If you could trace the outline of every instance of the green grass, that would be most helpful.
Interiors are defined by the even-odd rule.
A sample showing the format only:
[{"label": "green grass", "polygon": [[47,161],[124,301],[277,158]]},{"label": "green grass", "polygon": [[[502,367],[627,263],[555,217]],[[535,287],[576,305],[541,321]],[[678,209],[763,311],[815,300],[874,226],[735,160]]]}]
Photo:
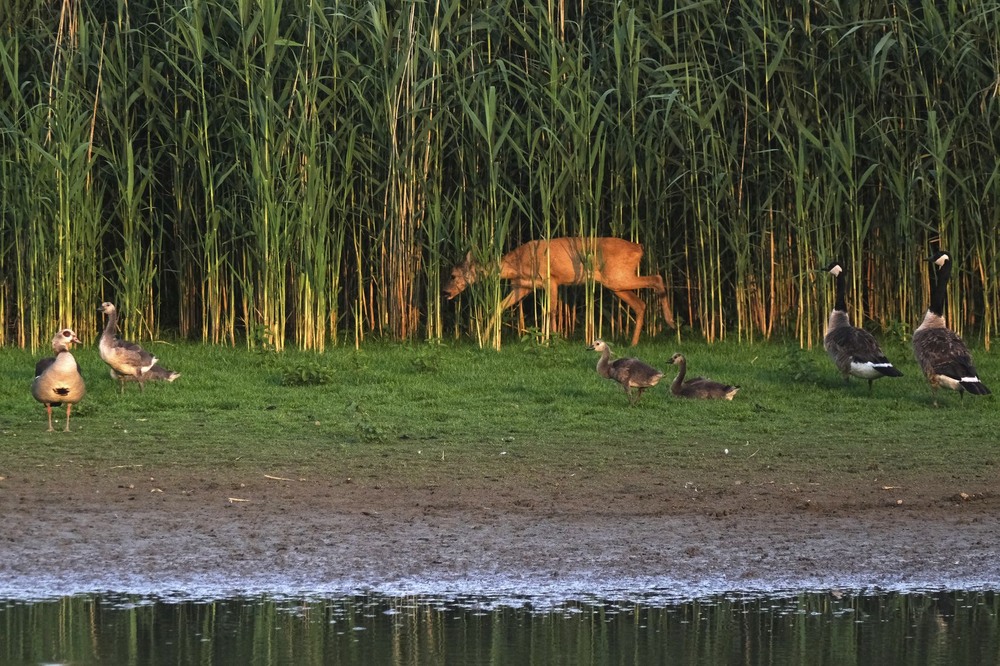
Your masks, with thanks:
[{"label": "green grass", "polygon": [[[974,479],[995,477],[999,456],[992,436],[996,421],[995,400],[942,392],[939,409],[931,405],[930,391],[905,346],[885,350],[906,376],[878,381],[871,397],[864,381],[845,386],[824,353],[781,344],[746,345],[655,342],[618,350],[666,369],[666,379],[631,408],[619,386],[595,374],[596,355],[579,342],[559,342],[550,347],[511,343],[499,353],[466,345],[370,344],[359,351],[341,346],[320,355],[303,352],[265,353],[197,345],[150,344],[166,366],[183,374],[174,384],[150,384],[142,395],[132,383],[121,396],[93,347],[76,351],[88,383],[88,396],[73,412],[72,433],[46,432],[44,410],[29,394],[34,359],[21,349],[0,349],[0,475],[40,465],[177,465],[212,470],[240,467],[289,472],[389,478],[403,485],[442,477],[548,478],[576,474],[594,479],[603,472],[657,474],[704,483],[717,479],[749,477],[803,483],[830,475],[919,478],[927,475]],[[665,362],[675,350],[686,353],[690,372],[742,385],[734,402],[680,400],[668,395],[673,369]],[[1000,388],[1000,363],[981,350],[974,350],[982,378]]]}]

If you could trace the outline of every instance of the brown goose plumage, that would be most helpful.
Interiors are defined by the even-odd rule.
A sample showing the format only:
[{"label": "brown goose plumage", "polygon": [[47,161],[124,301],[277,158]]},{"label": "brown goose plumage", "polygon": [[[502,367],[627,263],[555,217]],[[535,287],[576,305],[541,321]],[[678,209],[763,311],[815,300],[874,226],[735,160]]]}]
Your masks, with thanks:
[{"label": "brown goose plumage", "polygon": [[107,323],[99,341],[99,350],[101,359],[111,368],[112,376],[119,380],[121,390],[123,393],[126,379],[137,381],[141,392],[145,382],[149,379],[148,374],[157,362],[157,358],[137,344],[125,341],[117,337],[117,324],[118,314],[115,306],[109,302],[103,302],[98,310],[107,316]]},{"label": "brown goose plumage", "polygon": [[835,303],[829,317],[827,331],[824,337],[824,347],[847,383],[851,375],[867,380],[870,393],[874,381],[884,376],[897,377],[903,375],[885,356],[874,337],[868,331],[852,325],[846,306],[845,270],[839,261],[834,261],[824,269],[836,278],[836,290]]},{"label": "brown goose plumage", "polygon": [[719,399],[732,400],[741,387],[725,384],[702,377],[696,377],[685,380],[686,370],[686,358],[680,353],[674,353],[669,363],[679,366],[678,373],[671,385],[671,393],[680,397],[703,399]]},{"label": "brown goose plumage", "polygon": [[[181,373],[170,370],[156,363],[148,370],[142,374],[143,382],[152,381],[161,381],[172,382],[180,377]],[[110,368],[110,376],[121,383],[132,381],[138,381],[137,377],[133,375],[124,375],[117,372],[114,368]]]},{"label": "brown goose plumage", "polygon": [[940,386],[957,391],[962,397],[966,391],[975,395],[987,395],[992,393],[979,379],[969,350],[958,334],[948,328],[944,314],[947,292],[947,284],[951,274],[951,258],[947,252],[941,250],[928,259],[931,263],[931,301],[923,320],[913,334],[912,344],[915,357],[931,386],[934,403],[937,407],[937,390]]},{"label": "brown goose plumage", "polygon": [[66,417],[64,431],[70,431],[70,418],[72,405],[81,401],[86,393],[86,386],[78,365],[70,350],[71,344],[80,342],[73,330],[66,328],[56,333],[52,341],[53,357],[44,358],[38,361],[35,368],[35,376],[31,388],[33,397],[45,406],[48,418],[48,431],[53,431],[52,407],[66,404]]},{"label": "brown goose plumage", "polygon": [[[622,386],[628,397],[630,404],[636,404],[645,389],[656,385],[663,376],[663,372],[659,371],[636,358],[623,358],[611,360],[611,347],[604,341],[598,338],[587,348],[601,353],[597,366],[597,371],[600,376],[617,382]],[[636,389],[636,394],[632,393],[632,389]]]}]

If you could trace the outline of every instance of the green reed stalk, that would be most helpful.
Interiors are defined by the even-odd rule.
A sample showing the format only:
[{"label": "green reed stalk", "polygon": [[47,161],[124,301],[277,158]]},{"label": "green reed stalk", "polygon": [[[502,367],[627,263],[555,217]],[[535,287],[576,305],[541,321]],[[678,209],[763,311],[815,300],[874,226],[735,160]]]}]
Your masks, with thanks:
[{"label": "green reed stalk", "polygon": [[428,109],[427,125],[422,143],[423,150],[419,164],[421,172],[419,176],[424,185],[423,199],[425,217],[423,223],[426,287],[425,338],[430,339],[440,339],[445,334],[441,296],[443,286],[442,270],[447,270],[447,260],[441,250],[447,246],[448,234],[445,188],[442,166],[445,156],[446,140],[442,129],[449,120],[444,111],[446,105],[444,77],[449,65],[447,55],[442,49],[442,35],[447,35],[457,28],[452,19],[456,16],[439,0],[434,5],[434,12],[428,28],[429,33],[425,50],[430,63],[428,70],[429,86],[426,96],[426,105]]},{"label": "green reed stalk", "polygon": [[[497,266],[504,251],[504,242],[513,212],[513,203],[502,190],[499,168],[499,154],[513,123],[513,116],[508,116],[504,122],[498,119],[497,89],[491,86],[472,99],[463,99],[466,119],[482,145],[484,168],[486,172],[482,199],[476,202],[482,221],[473,237],[473,247],[487,248],[490,264]],[[500,307],[502,297],[502,286],[496,271],[490,271],[495,274],[484,281],[487,293],[487,306],[480,310],[488,315],[489,325],[477,325],[476,334],[478,344],[500,349],[503,313]]]},{"label": "green reed stalk", "polygon": [[[174,131],[170,162],[174,185],[172,200],[181,244],[179,249],[181,276],[192,280],[179,296],[186,321],[200,321],[201,340],[215,344],[225,341],[235,345],[235,322],[237,314],[234,275],[230,270],[232,263],[232,227],[225,222],[235,216],[235,211],[223,197],[224,187],[237,165],[215,153],[216,128],[236,124],[232,104],[223,103],[218,106],[210,88],[215,86],[211,60],[216,55],[212,49],[224,41],[210,32],[217,24],[210,14],[212,6],[201,0],[197,0],[184,11],[178,11],[171,17],[166,58],[176,82],[172,92],[174,110],[173,121]],[[197,179],[190,177],[188,170],[192,163],[197,169]],[[248,312],[243,312],[244,322],[248,322]]]},{"label": "green reed stalk", "polygon": [[98,254],[102,225],[97,197],[91,136],[95,82],[87,77],[85,64],[97,50],[77,9],[53,51],[49,79],[35,88],[23,85],[18,89],[33,97],[32,103],[20,97],[21,114],[17,121],[24,132],[14,168],[20,172],[19,179],[25,187],[15,248],[18,254],[16,301],[24,322],[20,323],[18,338],[33,349],[47,345],[54,331],[60,326],[72,326],[82,335],[96,328],[96,299],[100,285],[97,276],[100,260]]},{"label": "green reed stalk", "polygon": [[[23,281],[23,262],[19,249],[18,239],[22,226],[16,222],[17,211],[26,211],[29,203],[24,197],[27,187],[24,164],[25,154],[23,143],[12,129],[23,126],[28,103],[20,86],[20,57],[22,42],[17,35],[0,40],[0,98],[7,101],[0,109],[0,137],[0,181],[9,192],[0,202],[0,270],[3,276],[0,280],[0,321],[8,321],[7,311],[10,303],[19,313],[24,311],[18,287]],[[27,344],[22,321],[13,335],[13,342],[22,347]],[[0,328],[0,344],[8,343],[7,325]],[[0,28],[6,35],[7,29],[1,24]]]},{"label": "green reed stalk", "polygon": [[[349,331],[357,345],[371,336],[436,339],[449,329],[498,347],[512,313],[498,312],[505,286],[486,278],[457,303],[440,302],[441,273],[470,248],[487,264],[524,241],[561,235],[617,235],[642,242],[649,271],[664,274],[688,334],[716,340],[734,332],[742,339],[790,336],[806,347],[820,341],[830,290],[810,270],[836,254],[852,264],[851,314],[903,339],[926,306],[924,258],[930,248],[945,244],[960,261],[948,314],[957,329],[990,339],[997,319],[996,225],[988,213],[1000,199],[996,73],[1000,13],[988,6],[812,3],[751,2],[626,5],[605,0],[563,7],[533,1],[329,4],[306,0],[193,0],[183,6],[143,0],[118,7],[21,3],[0,19],[0,188],[0,264],[7,281],[0,293],[0,341],[45,345],[57,318],[73,319],[83,329],[98,328],[92,300],[125,298],[134,334],[149,335],[164,327],[210,342],[319,349]],[[567,290],[557,325],[572,331],[582,293],[585,337],[627,330],[629,313],[592,286]],[[545,299],[531,298],[513,317],[533,308],[541,338],[551,335]],[[659,333],[653,315],[644,334]]]},{"label": "green reed stalk", "polygon": [[[125,314],[122,325],[122,335],[130,339],[153,337],[156,333],[154,286],[157,276],[157,257],[161,244],[161,234],[154,232],[154,208],[151,204],[154,172],[153,165],[158,162],[158,156],[151,151],[137,154],[136,145],[154,146],[148,124],[141,122],[148,112],[144,96],[135,93],[143,88],[142,79],[151,75],[157,78],[147,59],[137,68],[127,55],[134,49],[128,15],[123,15],[112,29],[111,41],[101,38],[106,47],[102,71],[104,94],[100,95],[101,120],[107,139],[100,152],[114,178],[116,209],[115,216],[121,226],[114,230],[116,252],[109,259],[106,273],[110,288],[119,311]],[[153,85],[159,86],[164,81],[154,79]]]},{"label": "green reed stalk", "polygon": [[280,21],[283,14],[283,1],[272,0],[249,10],[241,18],[244,28],[237,61],[232,63],[243,84],[244,97],[239,100],[243,108],[245,132],[238,132],[238,150],[245,151],[247,166],[245,189],[251,196],[248,206],[248,237],[242,252],[243,287],[245,310],[252,310],[252,324],[260,337],[250,344],[261,344],[279,351],[285,347],[288,263],[291,257],[293,212],[299,154],[288,116],[292,81],[283,80],[277,75],[286,63],[287,47],[281,32]]},{"label": "green reed stalk", "polygon": [[415,302],[416,291],[415,278],[418,273],[421,257],[420,228],[424,225],[426,197],[423,187],[428,145],[432,132],[427,122],[433,117],[434,109],[428,103],[429,87],[420,87],[426,67],[423,60],[426,44],[423,26],[418,18],[416,3],[407,3],[400,12],[394,30],[383,25],[380,34],[397,36],[395,42],[380,43],[379,50],[386,56],[385,69],[384,113],[387,119],[388,135],[389,178],[383,208],[383,216],[386,226],[381,236],[380,259],[380,282],[387,297],[382,302],[380,320],[387,324],[389,332],[398,340],[413,337],[421,316]]},{"label": "green reed stalk", "polygon": [[306,39],[302,47],[297,69],[299,81],[295,88],[292,109],[289,114],[293,120],[294,143],[300,152],[297,185],[300,195],[294,229],[295,259],[292,263],[294,289],[294,335],[299,347],[322,352],[325,348],[330,307],[330,258],[333,229],[323,221],[331,219],[334,202],[332,188],[332,166],[324,154],[319,117],[324,104],[319,67],[319,48],[316,42],[315,14],[311,12],[308,18]]}]

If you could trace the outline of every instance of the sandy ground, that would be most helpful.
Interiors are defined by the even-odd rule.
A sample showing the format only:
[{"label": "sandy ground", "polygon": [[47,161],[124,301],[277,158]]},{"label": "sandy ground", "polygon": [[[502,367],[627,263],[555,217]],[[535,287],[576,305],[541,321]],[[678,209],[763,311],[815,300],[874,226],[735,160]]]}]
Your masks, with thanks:
[{"label": "sandy ground", "polygon": [[254,472],[191,473],[180,469],[125,468],[110,470],[76,467],[0,473],[0,511],[5,519],[0,544],[0,598],[42,598],[97,591],[202,597],[263,593],[336,595],[363,592],[560,599],[577,596],[689,598],[724,592],[766,593],[790,590],[1000,588],[1000,495],[988,487],[957,489],[949,483],[921,482],[918,488],[889,488],[871,484],[787,488],[749,484],[703,489],[662,477],[586,480],[556,489],[488,479],[403,488],[384,480],[304,479]]}]

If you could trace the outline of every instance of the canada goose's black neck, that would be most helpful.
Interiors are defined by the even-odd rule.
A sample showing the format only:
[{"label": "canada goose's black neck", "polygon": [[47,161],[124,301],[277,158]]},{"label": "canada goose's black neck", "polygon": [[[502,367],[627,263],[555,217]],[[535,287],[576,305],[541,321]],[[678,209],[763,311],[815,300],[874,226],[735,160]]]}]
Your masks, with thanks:
[{"label": "canada goose's black neck", "polygon": [[951,260],[946,260],[939,266],[932,264],[931,269],[931,297],[930,301],[929,312],[939,317],[943,317],[946,304],[947,292],[947,286],[951,273]]},{"label": "canada goose's black neck", "polygon": [[851,326],[850,318],[847,312],[846,299],[846,279],[845,272],[842,267],[837,262],[830,266],[830,273],[834,275],[835,279],[835,302],[828,321],[828,331],[838,328]]},{"label": "canada goose's black neck", "polygon": [[845,273],[842,269],[836,276],[835,281],[835,299],[834,310],[837,311],[847,313],[846,298],[846,280]]}]

